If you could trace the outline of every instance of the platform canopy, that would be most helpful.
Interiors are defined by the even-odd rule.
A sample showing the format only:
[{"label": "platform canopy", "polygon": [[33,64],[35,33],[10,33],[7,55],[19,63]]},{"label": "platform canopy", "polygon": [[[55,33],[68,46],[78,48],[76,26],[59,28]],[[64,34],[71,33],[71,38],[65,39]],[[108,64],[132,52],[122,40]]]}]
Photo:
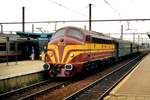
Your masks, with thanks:
[{"label": "platform canopy", "polygon": [[25,32],[16,32],[16,34],[22,37],[26,37],[35,38],[50,38],[52,35],[52,33],[39,33]]}]

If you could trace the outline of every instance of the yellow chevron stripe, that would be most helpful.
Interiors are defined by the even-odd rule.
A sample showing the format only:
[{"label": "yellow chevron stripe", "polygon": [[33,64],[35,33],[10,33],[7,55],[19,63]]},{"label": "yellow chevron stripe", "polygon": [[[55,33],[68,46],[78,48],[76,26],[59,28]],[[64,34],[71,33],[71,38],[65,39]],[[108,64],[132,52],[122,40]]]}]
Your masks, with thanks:
[{"label": "yellow chevron stripe", "polygon": [[[53,49],[56,54],[56,58],[58,61],[59,64],[60,62],[59,56],[60,58],[59,54],[60,55],[58,50],[58,46],[56,45],[49,44],[48,47],[48,49]],[[55,61],[54,54],[52,52],[48,51],[48,55],[49,53],[50,59],[54,62],[52,63],[57,63]],[[52,54],[52,56],[50,56],[50,55]]]},{"label": "yellow chevron stripe", "polygon": [[[80,50],[84,50],[82,51],[74,51],[70,53],[71,55],[71,53],[74,54],[74,57],[84,53],[87,53],[94,52],[92,53],[97,52],[113,52],[114,50],[114,44],[92,44],[88,43],[90,44],[76,45],[67,45],[65,48],[64,53],[62,59],[63,57],[62,62],[63,62],[65,57],[68,52],[69,51],[73,49],[74,50],[78,50],[76,49]],[[73,58],[72,57],[68,57],[67,60],[66,64],[67,62],[68,64],[70,60],[71,61]]]},{"label": "yellow chevron stripe", "polygon": [[[74,57],[68,57],[66,62],[64,63],[69,63],[73,58],[81,54],[87,53],[91,52],[90,53],[98,52],[96,51],[91,51],[93,52],[87,51],[84,52],[80,51],[75,51],[77,52],[72,52],[74,55]],[[113,50],[106,50],[108,51],[104,50],[106,51],[99,51],[99,53],[102,52],[100,53],[105,52],[113,52]]]},{"label": "yellow chevron stripe", "polygon": [[[91,59],[90,61],[101,60],[106,59],[114,56],[106,56],[106,57],[95,59]],[[89,62],[89,61],[84,61],[86,62],[81,62],[71,63],[74,64],[83,64]],[[67,62],[63,64],[69,64]]]},{"label": "yellow chevron stripe", "polygon": [[[94,52],[92,53],[96,52],[100,52],[98,53],[103,52],[114,52],[114,46],[115,48],[114,44],[100,44],[86,43],[88,44],[78,45],[67,45],[65,46],[63,56],[61,62],[60,61],[60,55],[58,50],[58,46],[56,45],[49,44],[48,47],[48,49],[53,49],[55,51],[57,59],[56,57],[57,61],[58,59],[58,64],[63,63],[64,60],[66,55],[67,55],[68,51],[73,50],[82,50],[80,51],[73,51],[69,54],[73,53],[75,58],[77,56],[84,53],[87,53]],[[54,54],[50,51],[48,51],[48,54],[50,58],[52,61],[52,63],[56,63],[55,61]],[[74,58],[70,56],[66,59],[68,60],[64,63],[68,63]],[[51,56],[52,55],[54,56]]]},{"label": "yellow chevron stripe", "polygon": [[55,64],[55,59],[53,55],[53,52],[52,51],[48,51],[47,53],[50,58],[53,64],[54,62]]}]

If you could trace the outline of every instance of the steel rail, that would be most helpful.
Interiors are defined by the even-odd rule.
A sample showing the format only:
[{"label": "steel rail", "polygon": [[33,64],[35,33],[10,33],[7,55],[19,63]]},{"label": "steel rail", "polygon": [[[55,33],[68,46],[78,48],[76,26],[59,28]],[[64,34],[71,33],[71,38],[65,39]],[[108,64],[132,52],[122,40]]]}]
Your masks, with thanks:
[{"label": "steel rail", "polygon": [[[106,79],[106,81],[108,77],[114,73],[122,68],[131,64],[132,64],[132,62],[136,61],[136,60],[141,58],[145,55],[140,55],[142,56],[139,56],[127,63],[123,65],[122,66],[121,68],[117,68],[117,69],[111,72],[99,79],[85,87],[76,92],[65,98],[63,99],[66,100],[75,100],[75,98],[79,99],[80,100],[80,97],[79,96],[83,94],[85,94],[83,93],[89,90],[95,86],[99,83]],[[101,100],[101,99],[109,93],[121,80],[125,78],[124,77],[128,74],[126,72],[126,75],[123,75],[123,77],[112,85],[111,84],[111,88],[110,86],[107,90],[102,90],[105,92],[103,93],[100,95],[99,95],[97,99]],[[130,68],[130,72],[134,69],[134,68],[136,66],[132,67],[132,70]],[[138,63],[140,62],[139,60]]]},{"label": "steel rail", "polygon": [[[143,59],[140,59],[127,73],[126,73],[115,83],[105,92],[100,96],[99,96],[98,100],[101,100],[110,93],[112,89],[116,87],[127,75],[133,70],[134,70],[135,67],[145,58],[144,55],[143,55],[139,57]],[[139,59],[138,57],[137,59]],[[136,59],[135,58],[135,60],[136,60]],[[144,57],[144,58],[143,58],[143,57]]]},{"label": "steel rail", "polygon": [[7,99],[7,97],[9,97],[15,94],[17,94],[25,91],[31,88],[32,86],[32,88],[35,87],[42,85],[40,84],[45,84],[51,81],[49,80],[44,80],[46,81],[42,81],[31,85],[27,86],[14,90],[12,90],[8,92],[0,94],[0,100]]},{"label": "steel rail", "polygon": [[[8,99],[14,100],[18,99],[20,100],[24,100],[33,98],[40,95],[41,94],[42,94],[51,90],[53,90],[66,85],[67,84],[71,82],[70,80],[64,81],[63,82],[61,81],[62,82],[58,81],[59,82],[55,81],[57,82],[53,81],[51,83],[51,80],[45,80],[47,81],[43,81],[29,86],[24,87],[19,89],[13,90],[9,92],[4,93],[0,95],[0,100],[10,100]],[[35,91],[33,90],[32,92],[32,89],[36,89],[37,88],[37,90]],[[41,91],[38,87],[42,88]],[[31,93],[29,94],[28,92],[30,91]]]},{"label": "steel rail", "polygon": [[38,96],[42,95],[48,92],[49,91],[55,90],[59,88],[63,87],[73,81],[68,80],[70,81],[61,82],[53,86],[49,87],[48,87],[45,89],[39,91],[26,96],[18,99],[21,100],[31,100],[37,97]]}]

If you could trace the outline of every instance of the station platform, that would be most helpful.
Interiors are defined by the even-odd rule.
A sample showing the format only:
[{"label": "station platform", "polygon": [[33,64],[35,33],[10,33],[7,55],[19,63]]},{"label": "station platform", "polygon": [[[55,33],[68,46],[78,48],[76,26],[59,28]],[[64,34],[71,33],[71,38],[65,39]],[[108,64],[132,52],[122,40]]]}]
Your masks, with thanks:
[{"label": "station platform", "polygon": [[39,60],[28,60],[24,61],[18,61],[16,65],[16,62],[9,62],[7,66],[7,63],[0,63],[0,80],[3,79],[14,77],[22,75],[26,75],[27,74],[39,72],[44,70],[43,67],[44,62]]},{"label": "station platform", "polygon": [[147,55],[147,56],[143,58],[143,59],[131,73],[124,79],[111,91],[109,95],[104,98],[104,100],[150,100],[150,54]]}]

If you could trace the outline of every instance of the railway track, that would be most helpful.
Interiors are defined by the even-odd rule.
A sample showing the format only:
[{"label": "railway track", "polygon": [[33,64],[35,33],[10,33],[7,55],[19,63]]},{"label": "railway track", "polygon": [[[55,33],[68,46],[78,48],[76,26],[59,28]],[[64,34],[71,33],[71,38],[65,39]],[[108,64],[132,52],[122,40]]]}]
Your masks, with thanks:
[{"label": "railway track", "polygon": [[70,82],[69,80],[63,81],[59,82],[61,81],[57,81],[48,80],[41,82],[28,86],[26,86],[26,87],[15,90],[1,94],[0,95],[0,100],[19,100],[17,99],[21,100],[32,99],[39,95],[40,95],[48,91],[54,90],[61,87],[66,85],[70,83]]},{"label": "railway track", "polygon": [[[75,93],[74,93],[67,97],[66,98],[64,97],[66,100],[78,99],[82,99],[86,100],[91,99],[101,99],[108,94],[110,90],[120,82],[127,74],[125,75],[126,72],[128,72],[128,73],[136,66],[132,67],[130,67],[136,64],[143,56],[140,56],[131,61],[127,64],[125,64],[122,68],[118,68],[118,69],[104,76],[91,84],[80,90]],[[76,81],[74,80],[65,80],[61,81],[63,80],[56,81],[49,80],[42,82],[29,86],[19,89],[12,91],[6,93],[0,94],[0,100],[18,100],[35,99],[35,98],[47,96],[47,95],[56,90],[63,89],[62,87],[69,85],[74,82]],[[130,70],[129,72],[128,71],[129,70]]]},{"label": "railway track", "polygon": [[108,95],[111,90],[126,76],[133,70],[140,61],[146,54],[144,54],[142,55],[137,57],[126,64],[122,65],[122,67],[115,70],[111,72],[99,79],[85,87],[76,92],[65,98],[63,99],[66,100],[101,100],[107,95]]}]

